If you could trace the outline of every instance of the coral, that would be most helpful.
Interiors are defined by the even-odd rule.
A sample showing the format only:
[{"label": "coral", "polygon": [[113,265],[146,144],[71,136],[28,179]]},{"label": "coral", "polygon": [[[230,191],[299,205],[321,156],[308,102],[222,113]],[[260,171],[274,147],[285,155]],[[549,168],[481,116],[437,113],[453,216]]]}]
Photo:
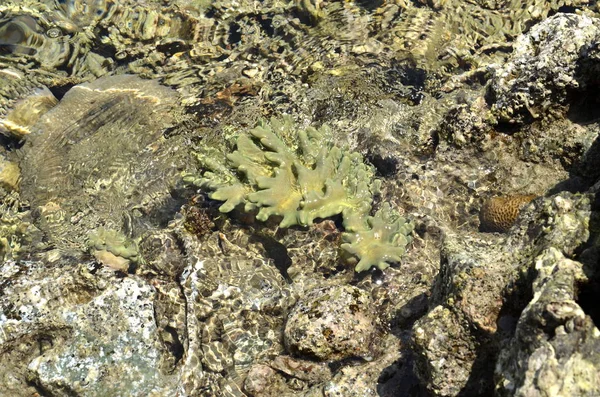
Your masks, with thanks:
[{"label": "coral", "polygon": [[514,223],[518,215],[521,208],[535,198],[535,195],[512,195],[510,196],[501,196],[493,197],[485,201],[480,211],[479,217],[480,219],[480,230],[487,232],[507,232]]},{"label": "coral", "polygon": [[75,257],[88,249],[87,242],[88,234],[100,226],[136,238],[169,216],[165,211],[173,203],[170,191],[180,179],[178,167],[183,168],[185,163],[195,161],[189,155],[177,149],[181,135],[164,138],[164,131],[175,127],[180,113],[177,92],[152,80],[144,80],[136,76],[124,74],[97,79],[92,82],[74,86],[66,92],[57,105],[43,115],[31,129],[37,132],[28,135],[19,155],[21,171],[20,194],[35,210],[33,216],[37,226],[47,235],[47,242]]},{"label": "coral", "polygon": [[89,233],[88,238],[88,245],[91,252],[100,262],[109,267],[117,270],[126,271],[129,267],[131,262],[136,262],[140,260],[138,245],[136,241],[128,238],[116,231],[101,227]]},{"label": "coral", "polygon": [[381,209],[377,211],[373,217],[369,216],[367,222],[370,228],[362,230],[352,233],[348,232],[343,234],[342,239],[347,242],[341,245],[342,249],[360,259],[355,268],[358,273],[367,270],[373,265],[381,269],[387,268],[389,262],[398,262],[404,253],[407,245],[410,241],[409,235],[413,228],[413,224],[408,222],[394,211],[392,209],[389,203],[385,203]]},{"label": "coral", "polygon": [[[344,150],[332,144],[330,131],[326,126],[296,130],[291,119],[285,116],[282,120],[272,119],[270,123],[262,122],[246,134],[241,135],[236,139],[237,150],[227,156],[228,165],[215,159],[216,151],[208,149],[197,156],[206,171],[201,178],[189,174],[184,176],[185,180],[211,192],[209,198],[224,202],[219,211],[226,213],[243,204],[244,211],[257,211],[256,220],[265,221],[273,215],[281,218],[279,226],[284,228],[296,225],[309,226],[318,218],[325,218],[341,214],[348,242],[341,247],[349,254],[358,256],[360,260],[357,271],[368,270],[372,265],[383,269],[389,265],[385,262],[398,261],[408,241],[406,235],[413,229],[407,221],[395,214],[387,204],[373,217],[369,217],[373,195],[378,191],[379,181],[374,179],[373,168],[364,163],[361,154]],[[369,252],[373,247],[378,247],[378,253]]]}]

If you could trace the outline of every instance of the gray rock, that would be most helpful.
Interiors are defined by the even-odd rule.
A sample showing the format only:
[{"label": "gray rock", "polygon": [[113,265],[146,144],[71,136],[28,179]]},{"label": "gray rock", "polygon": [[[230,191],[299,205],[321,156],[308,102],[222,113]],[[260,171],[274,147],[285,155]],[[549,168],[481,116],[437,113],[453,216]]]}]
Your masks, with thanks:
[{"label": "gray rock", "polygon": [[[540,260],[537,256],[543,251],[562,252],[570,255],[590,236],[587,227],[590,215],[589,196],[564,193],[552,197],[537,199],[526,207],[508,236],[479,234],[475,236],[461,235],[447,235],[442,250],[442,264],[438,281],[434,284],[430,312],[413,325],[416,373],[434,395],[452,396],[464,393],[471,395],[488,395],[494,389],[494,365],[499,355],[504,358],[499,361],[500,375],[507,385],[501,388],[515,390],[524,382],[522,374],[530,370],[535,374],[533,354],[540,341],[535,337],[522,339],[522,335],[533,336],[535,329],[519,330],[530,325],[529,317],[548,318],[544,313],[548,306],[533,304],[539,299],[536,286],[530,275],[538,271]],[[563,294],[571,295],[571,302],[566,305],[567,312],[578,312],[584,318],[584,314],[572,300],[577,279],[560,283],[560,276],[547,269],[544,274],[548,280],[547,290],[552,297],[561,294],[555,282],[567,289]],[[568,382],[569,374],[554,366],[553,378],[536,378],[537,385],[542,389],[554,387],[547,382]],[[579,352],[576,339],[561,339],[566,353],[563,362],[577,361]],[[547,320],[540,320],[538,334],[546,332]],[[512,360],[519,364],[500,364]],[[528,303],[532,308],[521,312]],[[559,301],[557,311],[565,305]],[[502,395],[512,395],[509,390]],[[535,299],[530,303],[532,292]]]},{"label": "gray rock", "polygon": [[514,46],[514,51],[508,62],[496,70],[495,75],[490,84],[490,98],[492,102],[492,111],[500,121],[515,123],[547,117],[553,111],[561,114],[568,105],[569,94],[584,89],[588,83],[592,83],[597,80],[595,73],[586,73],[586,70],[580,70],[581,61],[586,57],[587,50],[596,42],[599,32],[597,19],[585,16],[559,13],[534,26],[528,33],[519,37]]},{"label": "gray rock", "polygon": [[154,295],[154,289],[141,280],[126,277],[119,283],[115,283],[86,304],[62,312],[62,321],[71,331],[66,343],[51,348],[30,362],[28,366],[32,379],[44,390],[51,395],[64,396],[75,394],[89,396],[146,396],[151,395],[172,396],[176,395],[175,378],[161,371],[161,356],[165,353],[158,338],[152,302]]},{"label": "gray rock", "polygon": [[597,396],[600,392],[600,334],[592,320],[582,309],[576,301],[577,295],[577,287],[587,280],[581,263],[568,259],[557,248],[551,247],[542,252],[535,260],[535,279],[532,285],[533,298],[524,310],[519,319],[514,336],[500,354],[496,369],[496,393],[500,396]]},{"label": "gray rock", "polygon": [[[492,381],[488,363],[495,360],[495,345],[502,333],[497,333],[497,325],[502,307],[503,291],[515,270],[509,254],[503,252],[503,238],[499,236],[486,236],[476,237],[463,234],[455,235],[446,236],[442,250],[440,271],[437,282],[433,285],[433,295],[430,303],[431,311],[415,322],[413,329],[413,339],[415,351],[415,363],[417,375],[434,395],[453,396],[462,391],[471,395],[483,395],[492,389]],[[470,382],[470,378],[476,378],[478,382]]]}]

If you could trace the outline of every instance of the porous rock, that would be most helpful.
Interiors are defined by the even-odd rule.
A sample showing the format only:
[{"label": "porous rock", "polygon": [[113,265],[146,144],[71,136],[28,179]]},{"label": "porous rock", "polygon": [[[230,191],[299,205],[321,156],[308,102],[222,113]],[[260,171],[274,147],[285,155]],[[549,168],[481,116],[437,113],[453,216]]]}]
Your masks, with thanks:
[{"label": "porous rock", "polygon": [[[513,270],[510,265],[510,257],[501,251],[502,238],[495,236],[487,238],[476,238],[462,234],[447,234],[442,247],[440,273],[434,285],[429,313],[417,320],[413,327],[413,339],[416,356],[415,361],[416,372],[430,391],[441,396],[454,396],[462,390],[473,395],[483,395],[492,389],[491,376],[487,364],[495,359],[494,346],[497,324],[500,314],[503,290]],[[469,383],[469,377],[476,377],[478,382]]]},{"label": "porous rock", "polygon": [[378,379],[383,373],[385,368],[389,367],[391,364],[399,358],[397,353],[401,347],[400,341],[395,337],[389,335],[380,341],[383,355],[374,361],[355,366],[347,366],[338,371],[334,377],[322,386],[322,395],[326,397],[375,397],[382,394],[381,390],[375,386]]},{"label": "porous rock", "polygon": [[297,303],[288,316],[284,334],[284,340],[287,350],[294,355],[322,360],[337,360],[352,357],[361,357],[365,358],[371,356],[371,344],[375,339],[377,332],[377,320],[370,305],[370,298],[366,292],[352,286],[336,286],[316,289],[307,293],[305,297]]},{"label": "porous rock", "polygon": [[[535,364],[527,362],[538,344],[537,338],[526,338],[517,349],[513,340],[522,336],[516,322],[525,324],[528,313],[522,309],[537,302],[536,285],[531,277],[532,271],[537,271],[539,260],[535,259],[541,251],[550,249],[570,255],[589,237],[588,226],[590,211],[590,204],[588,195],[575,195],[564,192],[552,197],[540,199],[531,204],[508,236],[447,236],[442,251],[442,264],[438,281],[434,284],[430,312],[413,325],[416,372],[428,389],[436,395],[452,396],[462,392],[474,395],[488,395],[494,388],[494,364],[500,355],[517,357],[521,367],[512,366],[504,377],[522,379],[521,373]],[[568,381],[570,374],[555,370],[556,379],[538,378],[538,387],[543,388],[551,387],[549,383]],[[570,358],[563,361],[578,360],[577,341],[571,338],[568,347]],[[575,283],[571,282],[568,287],[572,297]],[[553,280],[550,272],[546,272],[548,279]],[[554,287],[549,287],[549,291],[555,291]]]},{"label": "porous rock", "polygon": [[141,280],[126,278],[119,283],[111,286],[86,304],[62,313],[64,325],[71,328],[69,342],[50,349],[29,363],[28,368],[36,382],[50,394],[63,395],[63,390],[67,389],[80,395],[94,396],[117,395],[130,395],[134,396],[147,395],[174,395],[173,377],[166,376],[160,371],[162,354],[166,353],[161,347],[156,330],[152,302],[154,294],[153,288]]},{"label": "porous rock", "polygon": [[533,298],[523,311],[517,324],[514,336],[500,354],[496,368],[496,393],[500,396],[594,396],[600,394],[600,357],[598,353],[600,346],[600,333],[594,323],[577,302],[577,287],[587,280],[582,263],[566,258],[557,248],[551,247],[542,252],[535,260],[534,270],[536,274],[532,284]]},{"label": "porous rock", "polygon": [[580,67],[586,56],[586,52],[596,41],[599,33],[597,20],[583,15],[558,13],[533,27],[528,33],[519,37],[516,42],[514,51],[508,62],[497,70],[489,88],[493,112],[500,121],[515,123],[547,117],[550,112],[563,113],[573,92],[580,91],[598,80],[593,69],[583,70]]},{"label": "porous rock", "polygon": [[242,381],[253,365],[284,352],[281,337],[283,326],[283,314],[294,304],[294,299],[282,276],[264,254],[260,247],[248,241],[248,234],[238,230],[230,233],[215,232],[202,241],[189,234],[181,234],[182,243],[191,259],[182,271],[179,281],[185,298],[185,321],[181,335],[186,334],[186,353],[181,362],[181,387],[184,392],[190,394],[199,389],[216,395],[229,389],[241,395]]}]

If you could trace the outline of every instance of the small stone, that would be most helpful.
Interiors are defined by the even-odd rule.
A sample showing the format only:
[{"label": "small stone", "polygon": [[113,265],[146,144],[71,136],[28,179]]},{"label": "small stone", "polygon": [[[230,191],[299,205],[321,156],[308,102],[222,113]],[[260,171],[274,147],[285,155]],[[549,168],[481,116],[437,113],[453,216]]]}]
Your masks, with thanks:
[{"label": "small stone", "polygon": [[101,263],[106,266],[114,270],[118,271],[127,272],[130,265],[130,261],[122,257],[114,255],[114,254],[106,250],[95,250],[93,253],[94,257]]},{"label": "small stone", "polygon": [[244,391],[252,396],[259,395],[264,392],[268,388],[271,378],[275,376],[275,371],[267,365],[259,364],[252,367],[248,373],[244,382]]}]

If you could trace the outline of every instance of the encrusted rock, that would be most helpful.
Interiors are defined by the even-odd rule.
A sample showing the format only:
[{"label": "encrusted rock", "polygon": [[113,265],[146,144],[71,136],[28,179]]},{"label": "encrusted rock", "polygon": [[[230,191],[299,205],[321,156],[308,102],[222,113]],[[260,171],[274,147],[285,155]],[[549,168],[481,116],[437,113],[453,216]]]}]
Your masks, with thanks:
[{"label": "encrusted rock", "polygon": [[[536,200],[521,217],[508,236],[502,235],[479,237],[447,235],[442,252],[442,264],[438,281],[433,287],[432,307],[429,313],[413,325],[417,374],[429,390],[439,395],[453,396],[461,392],[476,395],[486,395],[491,393],[495,383],[492,362],[496,361],[498,355],[514,354],[511,340],[520,337],[519,330],[515,331],[516,321],[531,298],[533,259],[541,250],[550,248],[570,254],[590,236],[587,228],[590,212],[588,196],[564,193],[552,197]],[[520,368],[513,373],[523,373]],[[518,354],[522,354],[525,349],[520,349]]]},{"label": "encrusted rock", "polygon": [[[415,361],[417,374],[429,390],[437,395],[446,396],[456,395],[461,390],[473,395],[484,395],[492,389],[491,368],[486,364],[495,359],[494,346],[494,339],[500,315],[503,291],[514,269],[508,264],[510,257],[502,252],[502,239],[497,236],[490,236],[487,240],[464,235],[449,234],[445,239],[442,249],[440,273],[434,286],[430,312],[418,320],[413,327],[413,337],[416,356]],[[471,376],[476,377],[478,382],[468,383]]]},{"label": "encrusted rock", "polygon": [[335,286],[322,288],[308,292],[303,299],[299,301],[288,316],[284,334],[284,340],[287,350],[294,355],[321,360],[337,360],[353,357],[367,358],[372,356],[372,345],[377,335],[377,319],[371,305],[370,298],[366,292],[352,286]]},{"label": "encrusted rock", "polygon": [[539,255],[535,260],[536,277],[532,285],[534,297],[524,310],[519,319],[514,336],[500,355],[496,369],[496,391],[499,396],[541,396],[545,395],[568,396],[594,396],[600,394],[600,357],[598,353],[600,346],[600,332],[592,320],[577,303],[577,286],[588,280],[581,263],[568,259],[556,248],[550,247]]},{"label": "encrusted rock", "polygon": [[597,74],[593,69],[585,71],[580,68],[587,52],[597,40],[599,32],[597,20],[583,15],[558,13],[533,27],[529,32],[517,39],[514,51],[509,61],[497,70],[490,86],[490,96],[493,112],[501,121],[516,123],[547,117],[550,112],[563,113],[573,92],[579,91],[598,81]]},{"label": "encrusted rock", "polygon": [[37,383],[50,394],[60,394],[66,388],[80,395],[101,396],[108,394],[117,395],[172,395],[174,388],[174,378],[161,373],[161,356],[166,353],[160,346],[154,318],[152,301],[154,293],[153,289],[141,280],[127,278],[107,289],[86,304],[63,312],[63,324],[72,330],[67,343],[52,347],[29,363],[28,367]]},{"label": "encrusted rock", "polygon": [[185,297],[185,309],[187,338],[186,353],[182,360],[182,390],[191,394],[200,388],[215,395],[227,387],[241,394],[242,383],[236,381],[242,379],[251,366],[283,352],[281,337],[283,326],[283,315],[294,302],[289,288],[273,264],[256,245],[248,241],[248,237],[241,229],[231,233],[214,232],[208,239],[199,242],[193,234],[181,234],[186,251],[191,258],[181,275],[179,281]]}]

